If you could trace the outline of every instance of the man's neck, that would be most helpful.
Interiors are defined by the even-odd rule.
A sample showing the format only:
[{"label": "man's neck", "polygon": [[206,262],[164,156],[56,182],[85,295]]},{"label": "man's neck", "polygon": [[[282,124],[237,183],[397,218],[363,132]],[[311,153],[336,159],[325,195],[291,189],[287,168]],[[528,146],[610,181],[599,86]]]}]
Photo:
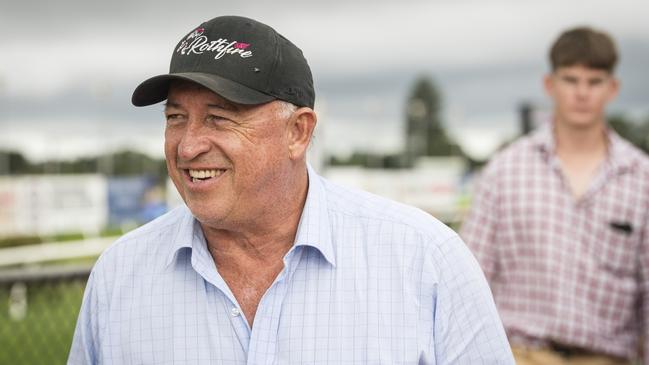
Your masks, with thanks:
[{"label": "man's neck", "polygon": [[556,121],[554,127],[554,132],[556,143],[556,151],[557,155],[566,157],[589,156],[599,155],[606,152],[608,143],[606,135],[606,128],[603,121],[584,127],[574,127],[560,121]]},{"label": "man's neck", "polygon": [[282,196],[275,197],[272,203],[263,212],[251,217],[245,222],[237,222],[226,228],[215,228],[202,224],[202,229],[211,252],[215,259],[220,255],[228,256],[238,254],[252,258],[267,259],[277,256],[282,257],[292,246],[305,202],[308,189],[308,177],[306,169],[293,177],[292,188],[283,192]]},{"label": "man's neck", "polygon": [[557,120],[554,127],[554,131],[556,143],[556,148],[555,152],[561,164],[562,169],[573,196],[578,199],[585,193],[595,176],[597,170],[606,158],[608,144],[604,122],[597,123],[587,127],[575,127],[566,125]]},{"label": "man's neck", "polygon": [[293,246],[299,222],[306,199],[308,188],[308,178],[306,169],[292,180],[294,188],[275,200],[275,204],[251,223],[239,225],[236,229],[216,229],[205,226],[202,227],[210,253],[216,265],[218,271],[229,287],[237,300],[247,319],[250,326],[252,327],[257,308],[263,295],[268,289],[284,267],[283,259],[286,254]]}]

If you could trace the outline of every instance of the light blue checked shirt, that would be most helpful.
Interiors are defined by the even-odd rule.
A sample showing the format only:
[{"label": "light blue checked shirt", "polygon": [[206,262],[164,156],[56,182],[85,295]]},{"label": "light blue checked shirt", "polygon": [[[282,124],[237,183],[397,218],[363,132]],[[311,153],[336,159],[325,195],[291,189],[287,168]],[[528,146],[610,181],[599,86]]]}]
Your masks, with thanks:
[{"label": "light blue checked shirt", "polygon": [[69,364],[450,364],[514,364],[507,340],[485,279],[472,255],[454,232],[424,212],[370,194],[341,187],[321,178],[309,167],[309,189],[294,245],[284,258],[285,267],[262,298],[256,313],[253,329],[249,326],[231,291],[217,271],[198,223],[184,206],[124,236],[101,255],[89,278],[69,358]]}]

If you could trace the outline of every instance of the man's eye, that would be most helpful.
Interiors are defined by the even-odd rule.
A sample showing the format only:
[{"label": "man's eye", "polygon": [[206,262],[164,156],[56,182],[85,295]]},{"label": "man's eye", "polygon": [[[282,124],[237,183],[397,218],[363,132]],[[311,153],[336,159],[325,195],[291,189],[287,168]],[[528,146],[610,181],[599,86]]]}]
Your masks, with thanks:
[{"label": "man's eye", "polygon": [[207,116],[207,121],[212,122],[218,122],[227,121],[228,119],[222,116],[210,114],[210,115]]},{"label": "man's eye", "polygon": [[166,114],[165,116],[167,124],[177,124],[183,121],[184,119],[182,114]]}]

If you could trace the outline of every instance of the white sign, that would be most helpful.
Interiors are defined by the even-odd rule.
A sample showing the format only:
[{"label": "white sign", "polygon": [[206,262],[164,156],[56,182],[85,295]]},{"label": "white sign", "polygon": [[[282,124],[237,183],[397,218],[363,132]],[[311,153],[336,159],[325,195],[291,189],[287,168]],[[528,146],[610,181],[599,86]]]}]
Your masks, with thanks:
[{"label": "white sign", "polygon": [[102,175],[43,175],[41,176],[29,176],[7,177],[0,178],[0,235],[4,236],[25,235],[48,235],[60,233],[79,232],[90,235],[98,234],[107,222],[107,181]]}]

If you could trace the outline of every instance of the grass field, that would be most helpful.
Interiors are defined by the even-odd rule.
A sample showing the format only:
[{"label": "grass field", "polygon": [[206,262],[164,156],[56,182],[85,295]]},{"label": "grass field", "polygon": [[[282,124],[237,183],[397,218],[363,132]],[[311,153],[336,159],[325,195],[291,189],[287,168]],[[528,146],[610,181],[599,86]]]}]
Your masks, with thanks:
[{"label": "grass field", "polygon": [[[13,290],[15,295],[11,296],[11,285],[4,284],[0,285],[0,364],[10,364],[14,365],[25,364],[65,364],[82,298],[85,285],[85,280],[75,280],[73,281],[62,281],[29,283],[26,287],[26,311],[19,297],[25,297],[15,293],[23,290]],[[10,312],[17,318],[24,314],[23,319],[12,319]]]}]

